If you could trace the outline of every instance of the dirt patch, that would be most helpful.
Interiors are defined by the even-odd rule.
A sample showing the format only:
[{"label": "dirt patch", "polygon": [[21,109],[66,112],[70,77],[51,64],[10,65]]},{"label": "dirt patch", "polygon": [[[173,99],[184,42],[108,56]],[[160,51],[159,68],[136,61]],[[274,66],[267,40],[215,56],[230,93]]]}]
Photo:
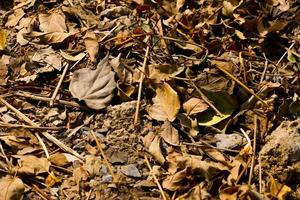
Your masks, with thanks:
[{"label": "dirt patch", "polygon": [[292,188],[295,192],[291,194],[290,199],[300,199],[300,175],[299,177],[300,171],[300,119],[290,122],[286,121],[281,124],[267,139],[267,143],[263,147],[260,152],[262,161],[261,164],[263,172],[269,173],[279,180],[280,182],[285,184]]}]

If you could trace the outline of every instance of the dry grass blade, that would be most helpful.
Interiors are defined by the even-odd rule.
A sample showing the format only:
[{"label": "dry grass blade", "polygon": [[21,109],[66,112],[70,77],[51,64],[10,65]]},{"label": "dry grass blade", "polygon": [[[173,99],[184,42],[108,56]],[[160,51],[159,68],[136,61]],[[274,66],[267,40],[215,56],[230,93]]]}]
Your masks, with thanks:
[{"label": "dry grass blade", "polygon": [[27,125],[15,124],[0,122],[0,127],[7,128],[22,128],[29,129],[44,130],[51,130],[55,131],[62,130],[66,129],[66,127],[45,127],[31,126]]}]

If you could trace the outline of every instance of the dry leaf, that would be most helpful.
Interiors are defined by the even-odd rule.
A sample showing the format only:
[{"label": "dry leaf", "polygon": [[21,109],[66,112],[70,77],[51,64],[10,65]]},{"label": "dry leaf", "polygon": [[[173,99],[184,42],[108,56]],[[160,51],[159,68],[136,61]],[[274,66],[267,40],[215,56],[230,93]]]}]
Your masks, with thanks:
[{"label": "dry leaf", "polygon": [[60,50],[60,55],[67,60],[75,62],[75,61],[82,60],[85,56],[87,54],[83,53],[80,53],[75,56],[70,55]]},{"label": "dry leaf", "polygon": [[152,132],[148,133],[143,139],[143,143],[145,147],[146,147],[148,151],[155,159],[161,163],[164,163],[165,161],[165,159],[161,151],[160,143],[161,137],[157,135],[156,135]]},{"label": "dry leaf", "polygon": [[11,177],[7,176],[0,179],[0,199],[3,200],[22,200],[25,189],[24,185],[21,179],[20,179],[16,177]]},{"label": "dry leaf", "polygon": [[0,51],[5,49],[6,47],[6,31],[4,29],[0,29]]},{"label": "dry leaf", "polygon": [[97,65],[97,70],[92,70],[88,68],[80,69],[74,72],[69,88],[70,91],[73,97],[77,98],[80,100],[84,100],[88,107],[97,110],[105,108],[110,102],[113,97],[113,91],[116,87],[116,82],[114,78],[114,73],[111,68],[109,64],[109,54]]},{"label": "dry leaf", "polygon": [[7,27],[12,27],[16,26],[21,19],[25,14],[26,13],[22,10],[24,9],[18,9],[16,10],[15,10],[13,14],[9,15],[8,18],[7,23],[4,25]]},{"label": "dry leaf", "polygon": [[54,12],[50,14],[39,14],[38,17],[40,23],[39,28],[42,32],[46,32],[50,33],[51,32],[66,32],[67,30],[67,28],[65,22],[65,15],[61,12]]},{"label": "dry leaf", "polygon": [[61,70],[62,66],[62,60],[61,56],[57,53],[50,47],[49,47],[45,49],[41,49],[36,52],[31,59],[31,61],[36,62],[42,65],[47,65],[44,67],[52,67],[58,70]]},{"label": "dry leaf", "polygon": [[198,98],[192,97],[192,98],[188,100],[188,101],[183,104],[183,108],[185,112],[189,115],[191,115],[199,113],[204,111],[208,109],[209,107],[203,100]]},{"label": "dry leaf", "polygon": [[160,136],[168,143],[172,145],[178,145],[179,143],[179,134],[178,132],[172,125],[169,121],[165,121],[163,125],[162,126],[162,131],[160,132]]},{"label": "dry leaf", "polygon": [[35,156],[31,155],[25,155],[27,156],[22,156],[18,161],[20,167],[15,167],[15,171],[16,170],[18,174],[23,175],[37,175],[43,173],[49,172],[50,163],[49,162],[46,158],[39,158]]},{"label": "dry leaf", "polygon": [[172,88],[169,84],[164,82],[161,86],[156,89],[156,95],[153,99],[153,103],[154,103],[148,110],[149,115],[154,119],[161,121],[164,121],[168,119],[170,121],[174,121],[178,112],[180,108],[180,101],[177,92],[174,90]]},{"label": "dry leaf", "polygon": [[186,167],[185,169],[178,172],[173,175],[168,176],[167,178],[163,180],[162,185],[162,187],[168,190],[172,191],[183,190],[187,189],[191,187],[191,183],[188,179],[190,173]]},{"label": "dry leaf", "polygon": [[56,175],[55,177],[55,175],[52,171],[47,177],[45,181],[45,183],[48,187],[52,187],[53,186],[57,183],[61,181]]},{"label": "dry leaf", "polygon": [[26,38],[23,39],[27,39],[31,38],[35,40],[32,41],[36,43],[47,44],[56,44],[64,42],[67,39],[76,34],[76,32],[74,33],[70,33],[54,32],[46,33],[40,32],[36,32],[34,31],[29,33],[25,33],[22,35]]},{"label": "dry leaf", "polygon": [[177,0],[176,7],[177,12],[179,12],[180,8],[185,4],[185,0]]},{"label": "dry leaf", "polygon": [[281,184],[274,179],[272,175],[269,175],[269,178],[267,184],[267,191],[274,197],[279,200],[285,200],[287,195],[292,191],[291,188],[285,185]]},{"label": "dry leaf", "polygon": [[97,57],[99,49],[99,45],[97,39],[97,38],[94,32],[90,31],[88,31],[84,37],[84,42],[87,50],[90,56],[90,58],[92,62],[96,62],[97,61]]}]

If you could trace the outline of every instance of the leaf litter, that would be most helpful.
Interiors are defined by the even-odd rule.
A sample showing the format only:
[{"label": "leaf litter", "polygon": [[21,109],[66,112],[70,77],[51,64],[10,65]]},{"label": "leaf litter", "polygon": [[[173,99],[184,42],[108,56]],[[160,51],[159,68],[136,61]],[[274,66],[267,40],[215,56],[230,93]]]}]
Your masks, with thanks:
[{"label": "leaf litter", "polygon": [[300,9],[298,1],[282,0],[264,1],[242,0],[204,1],[134,0],[112,1],[58,0],[36,1],[5,0],[0,2],[0,89],[1,93],[0,122],[0,177],[1,199],[179,199],[219,199],[224,200],[253,199],[300,199],[299,182],[299,104],[299,75],[300,67],[299,38]]}]

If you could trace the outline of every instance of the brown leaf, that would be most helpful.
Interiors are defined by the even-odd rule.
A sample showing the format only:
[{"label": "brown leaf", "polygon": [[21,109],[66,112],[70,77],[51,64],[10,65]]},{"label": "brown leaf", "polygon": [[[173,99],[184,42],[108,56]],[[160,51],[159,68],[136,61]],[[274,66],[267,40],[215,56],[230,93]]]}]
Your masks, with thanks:
[{"label": "brown leaf", "polygon": [[24,9],[16,9],[13,14],[9,15],[8,18],[8,19],[5,25],[7,27],[12,27],[16,26],[21,19],[25,14],[26,13],[22,10]]},{"label": "brown leaf", "polygon": [[49,162],[46,158],[39,158],[35,156],[31,155],[25,155],[27,156],[22,156],[18,161],[20,167],[15,167],[15,171],[16,170],[18,174],[23,175],[37,175],[43,173],[49,172],[50,163]]},{"label": "brown leaf", "polygon": [[165,162],[165,159],[161,151],[160,143],[161,139],[161,137],[157,135],[156,135],[152,132],[148,133],[143,139],[143,143],[145,147],[146,147],[148,151],[155,159],[161,163],[161,164]]},{"label": "brown leaf", "polygon": [[114,73],[111,68],[109,64],[109,59],[108,61],[109,54],[97,65],[97,70],[92,70],[88,68],[80,69],[74,72],[69,88],[70,91],[73,97],[77,98],[84,101],[87,105],[89,107],[97,110],[105,108],[110,102],[113,97],[113,91],[116,86],[116,82],[114,78]]},{"label": "brown leaf", "polygon": [[188,100],[188,101],[183,104],[183,108],[185,112],[189,115],[191,115],[195,114],[200,113],[208,109],[209,107],[203,100],[198,98],[192,97],[192,98]]},{"label": "brown leaf", "polygon": [[285,185],[281,184],[277,181],[274,179],[272,175],[269,175],[269,178],[267,184],[267,191],[274,197],[279,200],[285,200],[287,195],[292,191],[291,188]]},{"label": "brown leaf", "polygon": [[61,181],[56,175],[55,177],[55,175],[52,171],[47,177],[45,181],[45,184],[49,187],[51,187],[57,183]]},{"label": "brown leaf", "polygon": [[84,37],[84,42],[87,50],[90,56],[90,58],[92,62],[96,62],[97,61],[97,57],[99,49],[99,45],[97,39],[97,38],[94,32],[90,31],[88,31]]},{"label": "brown leaf", "polygon": [[54,12],[50,14],[39,14],[38,17],[40,23],[39,28],[42,32],[66,32],[67,30],[67,28],[65,22],[65,15],[61,12]]},{"label": "brown leaf", "polygon": [[7,176],[0,179],[0,199],[3,200],[22,200],[25,189],[24,185],[21,179],[14,177]]},{"label": "brown leaf", "polygon": [[189,174],[189,172],[186,167],[186,169],[182,170],[178,172],[173,175],[168,176],[167,178],[163,180],[162,185],[162,187],[166,189],[171,191],[184,190],[190,188],[190,182],[187,178]]},{"label": "brown leaf", "polygon": [[36,39],[32,41],[36,43],[47,44],[56,44],[64,42],[67,39],[76,34],[76,31],[75,33],[71,33],[53,32],[46,33],[40,32],[35,32],[35,31],[28,33],[24,33],[23,36],[27,39],[31,38]]},{"label": "brown leaf", "polygon": [[156,95],[153,99],[153,103],[154,103],[148,110],[149,115],[153,118],[160,121],[164,121],[168,119],[170,121],[174,121],[178,112],[180,108],[180,103],[178,95],[176,91],[172,89],[172,88],[169,84],[164,82],[161,86],[156,89]]},{"label": "brown leaf", "polygon": [[178,132],[172,125],[169,121],[165,121],[163,125],[162,126],[162,131],[160,133],[161,137],[168,143],[172,145],[178,145],[179,143],[179,136]]}]

